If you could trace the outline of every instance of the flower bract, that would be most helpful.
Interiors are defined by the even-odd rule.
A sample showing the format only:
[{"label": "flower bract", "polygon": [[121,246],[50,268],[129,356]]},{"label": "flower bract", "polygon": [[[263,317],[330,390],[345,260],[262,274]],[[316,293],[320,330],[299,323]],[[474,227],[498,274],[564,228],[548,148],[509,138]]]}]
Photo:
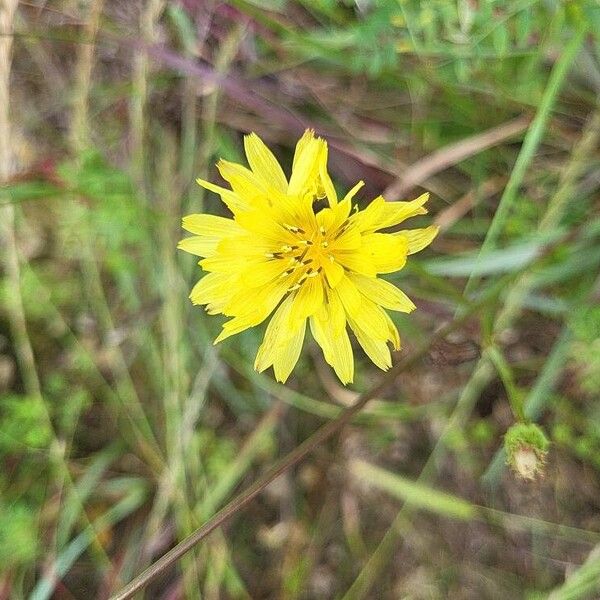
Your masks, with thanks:
[{"label": "flower bract", "polygon": [[402,270],[408,256],[426,247],[437,234],[437,227],[383,231],[394,228],[410,217],[426,214],[427,193],[410,202],[387,202],[379,195],[362,212],[353,205],[353,198],[363,184],[359,182],[342,199],[338,197],[327,170],[327,143],[308,130],[297,143],[289,179],[272,153],[256,134],[247,135],[244,141],[249,167],[222,160],[216,165],[230,189],[202,180],[197,183],[220,195],[233,218],[204,214],[192,214],[183,218],[183,227],[194,235],[179,242],[179,248],[200,257],[199,266],[207,272],[193,288],[190,297],[194,304],[204,305],[208,314],[222,314],[229,317],[215,343],[270,319],[255,361],[255,369],[262,371],[272,366],[277,380],[286,381],[299,358],[308,325],[325,358],[344,385],[353,381],[354,369],[353,351],[348,333],[349,328],[370,359],[384,371],[392,365],[390,347],[400,349],[399,333],[386,311],[411,312],[416,306],[401,290],[379,276]]}]

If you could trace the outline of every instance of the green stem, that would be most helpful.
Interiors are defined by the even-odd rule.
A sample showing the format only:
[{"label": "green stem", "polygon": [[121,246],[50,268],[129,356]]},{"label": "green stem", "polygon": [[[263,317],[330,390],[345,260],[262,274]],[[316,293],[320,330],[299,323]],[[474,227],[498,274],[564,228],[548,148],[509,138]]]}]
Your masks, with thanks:
[{"label": "green stem", "polygon": [[516,420],[521,422],[525,422],[524,406],[522,394],[515,384],[512,371],[504,356],[497,346],[491,345],[486,350],[487,355],[495,368],[502,381],[505,388],[510,405]]},{"label": "green stem", "polygon": [[[515,203],[518,191],[522,183],[527,170],[541,141],[553,107],[571,66],[579,51],[589,27],[583,19],[579,24],[579,28],[572,37],[554,66],[551,73],[536,115],[525,136],[522,147],[487,234],[479,253],[478,261],[482,259],[485,254],[495,246],[504,228],[511,209]],[[464,292],[465,296],[472,292],[478,280],[477,275],[471,275],[466,285]]]}]

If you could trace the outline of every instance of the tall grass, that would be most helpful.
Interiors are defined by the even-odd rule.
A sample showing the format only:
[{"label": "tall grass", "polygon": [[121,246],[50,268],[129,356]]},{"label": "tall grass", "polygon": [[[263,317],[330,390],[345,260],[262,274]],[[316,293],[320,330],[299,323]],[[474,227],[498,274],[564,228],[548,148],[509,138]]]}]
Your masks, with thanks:
[{"label": "tall grass", "polygon": [[[114,2],[94,0],[84,3],[0,4],[0,460],[0,598],[123,598],[143,588],[146,598],[420,598],[515,597],[593,598],[598,592],[600,414],[595,403],[600,387],[598,160],[598,12],[592,3],[501,2],[285,3]],[[359,204],[382,192],[416,197],[421,188],[432,192],[432,215],[444,228],[434,247],[394,278],[419,306],[412,316],[397,318],[404,344],[391,373],[381,374],[359,357],[355,386],[341,389],[310,344],[286,387],[250,369],[262,331],[252,330],[213,348],[219,320],[190,305],[186,295],[201,271],[190,259],[175,252],[181,215],[191,212],[223,213],[219,200],[194,186],[195,177],[214,178],[217,157],[243,160],[241,133],[256,131],[289,163],[296,134],[312,126],[329,139],[331,168],[340,191],[361,177],[368,184]],[[553,441],[544,479],[525,484],[506,468],[501,436],[520,417],[541,423]]]}]

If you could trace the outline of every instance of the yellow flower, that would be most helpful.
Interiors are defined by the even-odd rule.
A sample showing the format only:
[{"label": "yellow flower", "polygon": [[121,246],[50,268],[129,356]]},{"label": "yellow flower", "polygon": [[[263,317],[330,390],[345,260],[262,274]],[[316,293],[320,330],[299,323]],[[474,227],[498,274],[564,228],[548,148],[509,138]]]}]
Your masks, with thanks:
[{"label": "yellow flower", "polygon": [[[354,364],[347,324],[370,359],[384,371],[392,365],[389,343],[397,350],[401,346],[396,327],[384,309],[409,313],[416,307],[403,292],[377,275],[396,272],[403,267],[409,255],[426,247],[437,234],[437,227],[381,233],[381,229],[393,227],[412,216],[426,214],[427,193],[410,202],[387,202],[379,195],[364,211],[352,210],[352,198],[364,183],[359,183],[339,201],[327,170],[327,143],[307,130],[297,144],[289,182],[275,157],[256,134],[245,136],[245,149],[250,168],[221,160],[217,167],[232,189],[227,189],[199,179],[200,185],[219,194],[233,215],[233,219],[205,214],[184,216],[183,227],[194,235],[181,241],[178,247],[202,258],[198,264],[208,273],[193,288],[190,297],[194,304],[205,305],[208,314],[223,314],[229,317],[215,343],[265,321],[273,312],[255,361],[255,370],[262,371],[273,365],[276,380],[285,382],[300,356],[308,320],[313,337],[323,350],[325,358],[345,385],[353,380]],[[326,206],[318,210],[317,199],[326,199]]]}]

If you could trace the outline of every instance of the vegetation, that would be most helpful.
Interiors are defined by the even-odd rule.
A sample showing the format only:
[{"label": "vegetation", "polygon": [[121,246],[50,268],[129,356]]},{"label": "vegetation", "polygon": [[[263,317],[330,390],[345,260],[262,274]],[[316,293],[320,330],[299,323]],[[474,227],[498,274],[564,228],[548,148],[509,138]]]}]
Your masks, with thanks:
[{"label": "vegetation", "polygon": [[[0,2],[0,585],[0,599],[108,598],[192,532],[258,480],[253,498],[148,584],[140,598],[522,598],[583,599],[600,597],[600,232],[599,173],[600,11],[592,1],[286,0],[174,1],[55,0],[37,3]],[[436,240],[390,278],[418,305],[413,314],[392,314],[403,341],[391,371],[383,375],[355,345],[355,383],[343,388],[312,341],[306,341],[300,361],[285,385],[251,368],[265,328],[254,328],[213,347],[223,319],[192,305],[187,296],[199,273],[195,258],[176,250],[182,215],[202,212],[227,215],[218,197],[195,184],[196,177],[219,182],[214,165],[219,157],[243,163],[243,134],[254,130],[268,143],[289,173],[295,141],[309,127],[328,140],[330,173],[340,194],[362,178],[367,185],[355,196],[360,207],[382,192],[388,200],[411,199],[430,191],[429,214],[414,218],[415,227],[440,226]]]}]

